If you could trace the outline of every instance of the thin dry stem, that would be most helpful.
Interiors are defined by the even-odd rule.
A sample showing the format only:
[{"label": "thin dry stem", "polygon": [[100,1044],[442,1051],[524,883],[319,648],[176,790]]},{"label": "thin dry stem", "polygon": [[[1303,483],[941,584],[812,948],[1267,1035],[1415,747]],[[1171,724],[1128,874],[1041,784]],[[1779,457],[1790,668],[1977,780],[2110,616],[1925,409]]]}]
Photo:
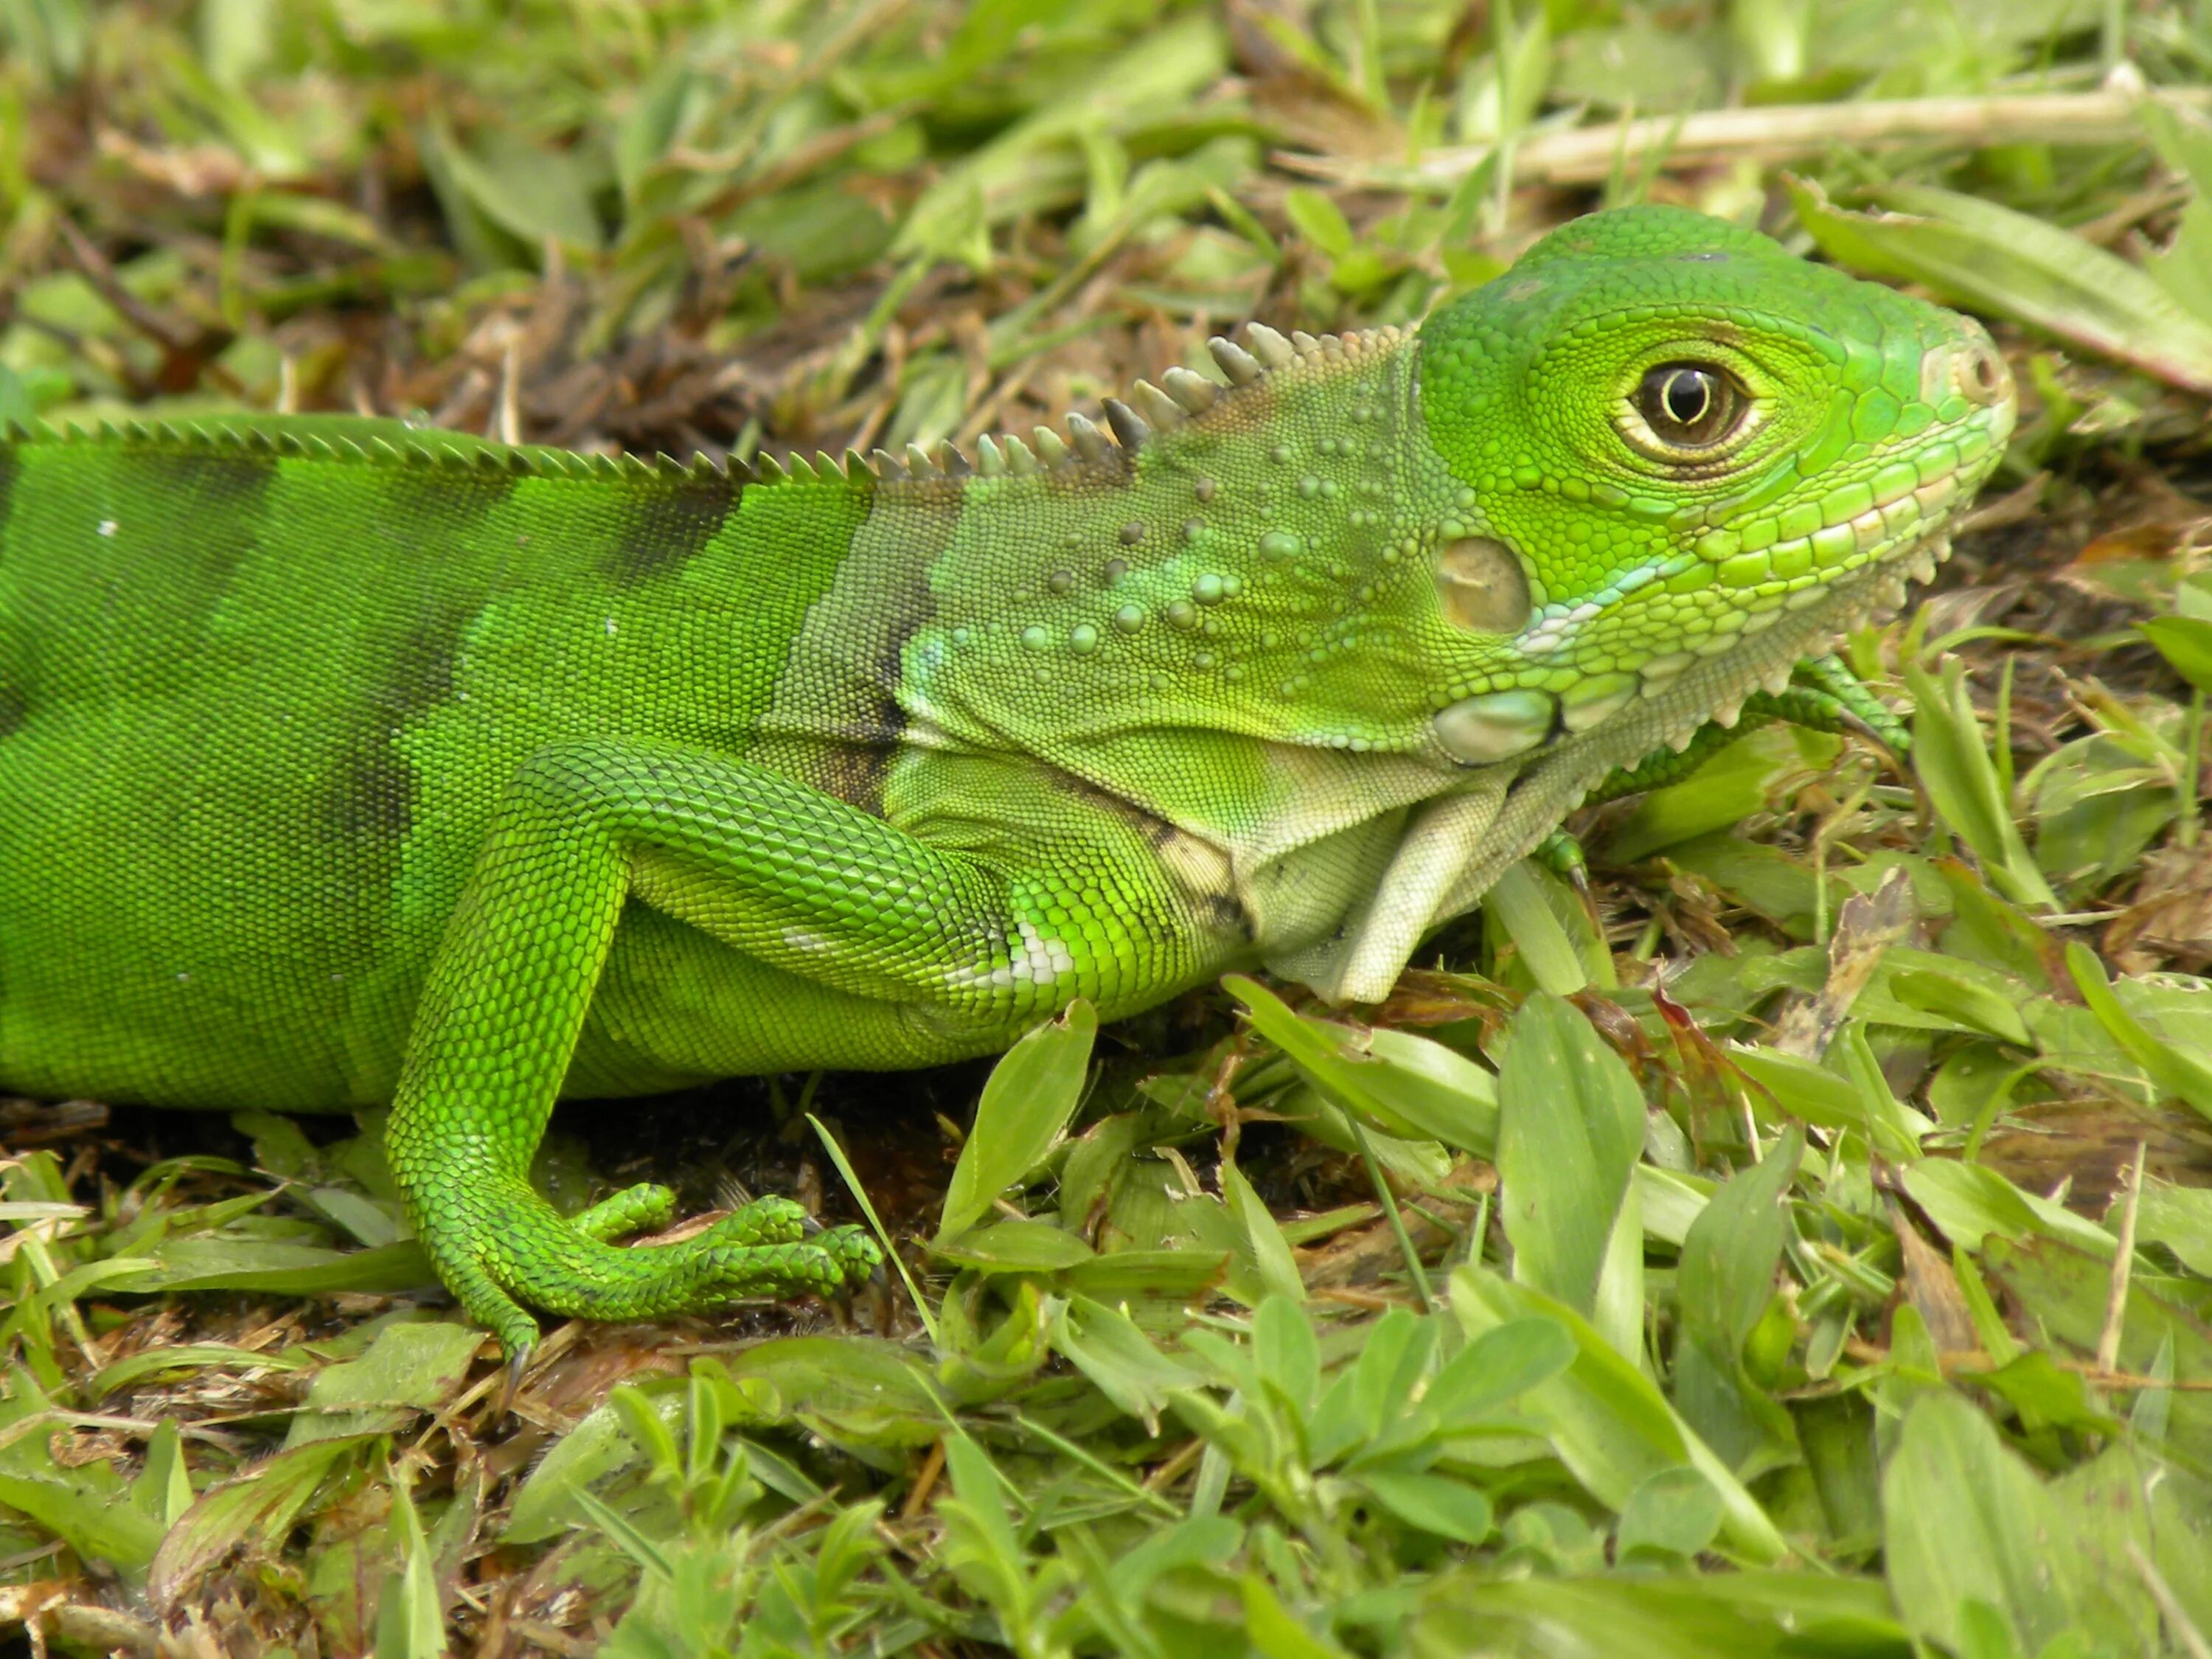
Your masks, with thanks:
[{"label": "thin dry stem", "polygon": [[[2141,142],[2136,107],[2146,100],[2200,111],[2212,108],[2212,89],[2163,90],[2154,95],[2110,88],[2090,92],[2003,94],[1723,109],[1524,134],[1511,149],[1510,165],[1516,185],[1588,185],[1611,178],[1619,156],[1673,172],[1744,160],[1771,163],[1819,156],[1842,146],[1875,149],[1928,143],[1984,146],[2029,142],[2086,144]],[[1483,163],[1497,146],[1476,144],[1428,149],[1409,166],[1378,164],[1356,158],[1276,153],[1271,160],[1285,169],[1357,187],[1448,187]]]},{"label": "thin dry stem", "polygon": [[2105,1320],[2097,1351],[2097,1368],[2102,1372],[2112,1372],[2118,1369],[2132,1265],[2140,1194],[2147,1154],[2147,1141],[2138,1140],[2124,1189],[2121,1222]]}]

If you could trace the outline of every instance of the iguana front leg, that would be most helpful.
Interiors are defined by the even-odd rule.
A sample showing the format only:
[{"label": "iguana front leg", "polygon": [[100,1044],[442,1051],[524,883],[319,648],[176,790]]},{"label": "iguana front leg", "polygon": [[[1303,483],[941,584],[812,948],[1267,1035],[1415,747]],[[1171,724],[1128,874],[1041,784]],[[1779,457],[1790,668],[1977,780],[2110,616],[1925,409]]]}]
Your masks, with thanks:
[{"label": "iguana front leg", "polygon": [[[1613,772],[1583,803],[1595,805],[1670,785],[1689,776],[1722,749],[1760,726],[1779,721],[1829,732],[1855,730],[1879,743],[1901,759],[1910,752],[1910,728],[1861,682],[1840,657],[1830,655],[1800,662],[1793,672],[1793,684],[1779,693],[1754,692],[1745,699],[1739,718],[1732,727],[1710,722],[1698,729],[1684,750],[1658,750],[1636,766]],[[1587,861],[1579,841],[1563,827],[1548,836],[1534,854],[1547,866],[1587,891]]]},{"label": "iguana front leg", "polygon": [[443,1279],[514,1354],[533,1342],[537,1328],[525,1304],[561,1315],[622,1320],[709,1308],[746,1295],[837,1291],[873,1268],[879,1253],[856,1229],[806,1234],[798,1206],[772,1199],[747,1207],[689,1241],[653,1249],[618,1249],[605,1239],[667,1218],[672,1201],[663,1188],[635,1188],[573,1220],[564,1219],[528,1184],[527,1175],[627,900],[638,896],[740,951],[845,992],[922,1008],[940,1022],[987,1028],[1001,1042],[1080,994],[1112,998],[1133,957],[1113,917],[1115,881],[1097,871],[1011,875],[969,854],[942,852],[878,819],[783,775],[719,756],[612,741],[548,750],[526,763],[510,788],[442,939],[416,1011],[387,1135],[391,1163],[410,1215]]}]

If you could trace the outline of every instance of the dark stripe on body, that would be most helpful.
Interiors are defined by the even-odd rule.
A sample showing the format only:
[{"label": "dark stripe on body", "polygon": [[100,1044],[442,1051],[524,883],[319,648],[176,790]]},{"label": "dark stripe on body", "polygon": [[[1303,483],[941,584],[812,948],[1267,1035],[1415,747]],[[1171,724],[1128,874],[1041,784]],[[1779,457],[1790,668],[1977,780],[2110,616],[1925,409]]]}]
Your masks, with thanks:
[{"label": "dark stripe on body", "polygon": [[866,811],[880,812],[890,768],[898,754],[909,715],[895,694],[903,675],[902,653],[908,637],[928,623],[936,611],[934,597],[925,584],[901,592],[896,626],[871,641],[874,662],[854,705],[848,705],[836,735],[842,743],[827,751],[817,783],[825,791]]},{"label": "dark stripe on body", "polygon": [[385,554],[372,574],[386,586],[369,601],[383,624],[364,639],[361,704],[336,760],[319,815],[325,839],[348,849],[358,879],[382,886],[397,878],[404,841],[414,826],[418,781],[401,744],[409,721],[451,699],[464,637],[489,596],[486,586],[462,574],[471,563],[469,541],[513,492],[516,480],[508,475],[428,468],[373,477],[382,488],[362,505],[407,547]]},{"label": "dark stripe on body", "polygon": [[958,530],[964,495],[957,482],[941,480],[877,489],[836,580],[811,609],[794,638],[773,705],[762,722],[763,758],[864,811],[881,812],[887,776],[908,728],[908,713],[899,700],[908,639],[929,624],[937,609],[929,570]]},{"label": "dark stripe on body", "polygon": [[726,477],[660,488],[638,488],[623,500],[623,516],[605,572],[618,586],[632,586],[679,568],[709,545],[738,500],[743,486]]},{"label": "dark stripe on body", "polygon": [[[251,532],[261,526],[265,494],[276,477],[278,461],[268,455],[214,448],[201,450],[149,450],[132,458],[149,490],[183,497],[196,514],[210,516],[195,520],[194,529],[221,521]],[[251,535],[224,538],[234,551],[241,541],[249,548],[255,538]]]},{"label": "dark stripe on body", "polygon": [[459,635],[476,611],[471,606],[453,611],[436,623],[421,624],[404,640],[391,660],[389,673],[368,689],[368,726],[344,756],[334,782],[330,814],[331,827],[341,839],[382,843],[401,839],[413,828],[416,778],[397,747],[397,737],[411,717],[438,706],[452,696]]},{"label": "dark stripe on body", "polygon": [[1212,932],[1235,937],[1248,945],[1255,941],[1257,931],[1250,914],[1240,897],[1232,892],[1215,892],[1206,895],[1206,923]]}]

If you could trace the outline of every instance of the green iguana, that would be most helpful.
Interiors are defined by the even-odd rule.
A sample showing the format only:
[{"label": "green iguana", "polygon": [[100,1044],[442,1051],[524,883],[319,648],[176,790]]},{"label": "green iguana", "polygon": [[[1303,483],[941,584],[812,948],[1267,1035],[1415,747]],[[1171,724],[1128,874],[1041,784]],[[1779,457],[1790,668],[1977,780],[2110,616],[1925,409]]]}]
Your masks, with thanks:
[{"label": "green iguana", "polygon": [[1645,207],[1577,220],[1414,330],[1212,342],[1218,380],[1176,368],[1091,422],[933,452],[732,467],[587,458],[362,419],[310,416],[14,433],[0,448],[0,1081],[18,1091],[188,1107],[321,1110],[392,1103],[387,1152],[410,1217],[447,1285],[516,1353],[536,1337],[530,1312],[629,1318],[852,1282],[878,1261],[872,1243],[765,1199],[682,1243],[630,1250],[609,1241],[669,1218],[668,1191],[638,1186],[564,1220],[526,1179],[552,1104],[795,1067],[913,1067],[998,1050],[1080,995],[1111,1018],[1254,963],[1349,1001],[1379,1000],[1427,929],[1468,907],[1607,777],[1753,712],[1847,716],[1833,673],[1792,670],[1945,553],[1944,526],[1997,463],[2016,408],[2004,362],[1973,321],[1792,257],[1769,240],[1683,210]]}]

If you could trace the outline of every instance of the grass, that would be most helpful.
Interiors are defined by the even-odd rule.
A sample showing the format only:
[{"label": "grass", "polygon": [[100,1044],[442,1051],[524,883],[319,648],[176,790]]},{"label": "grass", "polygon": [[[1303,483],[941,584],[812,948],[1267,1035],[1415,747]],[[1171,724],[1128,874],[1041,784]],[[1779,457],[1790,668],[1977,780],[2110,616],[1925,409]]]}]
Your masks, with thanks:
[{"label": "grass", "polygon": [[1551,878],[1523,871],[1361,1023],[1245,979],[1103,1033],[1079,1010],[988,1071],[736,1085],[638,1115],[565,1110],[539,1173],[564,1203],[635,1172],[808,1194],[848,1214],[858,1181],[914,1277],[852,1318],[776,1308],[653,1328],[556,1328],[509,1398],[495,1353],[434,1297],[378,1154],[377,1126],[0,1104],[5,1366],[0,1397],[0,1613],[47,1652],[150,1654],[1200,1653],[2100,1656],[2212,1653],[2212,845],[2203,836],[2204,693],[2211,689],[2212,9],[2190,4],[1693,5],[988,3],[204,0],[199,6],[0,0],[0,415],[349,408],[586,448],[750,454],[969,438],[1084,409],[1244,316],[1310,330],[1413,320],[1574,212],[1640,198],[1696,204],[1990,318],[2030,401],[2003,471],[1936,588],[1849,641],[1852,662],[1914,720],[1910,768],[1855,741],[1765,730],[1680,784],[1578,819],[1597,872],[1597,923]]}]

